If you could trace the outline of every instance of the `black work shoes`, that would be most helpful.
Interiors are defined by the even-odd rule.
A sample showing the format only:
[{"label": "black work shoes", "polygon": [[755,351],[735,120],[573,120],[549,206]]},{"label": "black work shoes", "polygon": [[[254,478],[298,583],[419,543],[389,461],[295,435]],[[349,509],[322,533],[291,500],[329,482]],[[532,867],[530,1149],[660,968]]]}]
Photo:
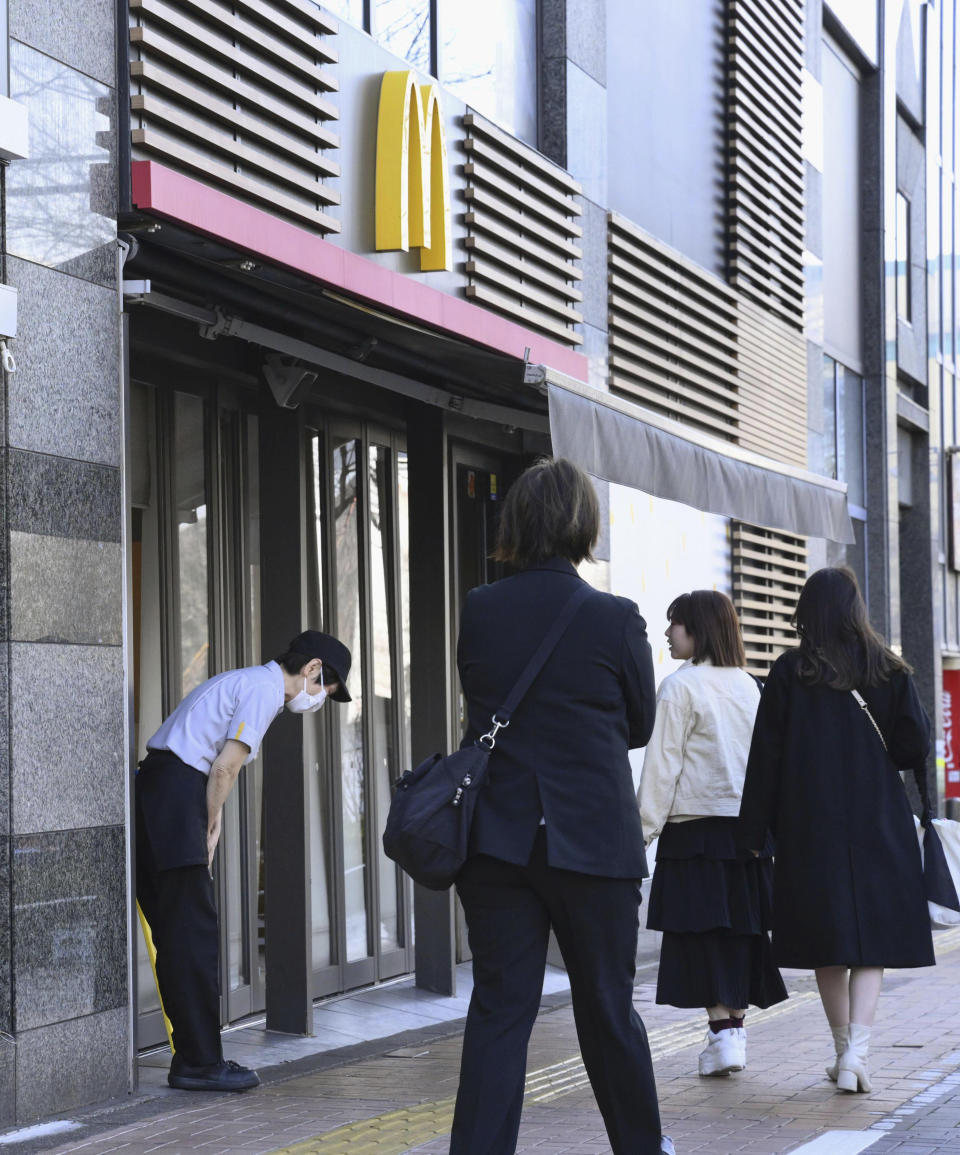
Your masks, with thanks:
[{"label": "black work shoes", "polygon": [[177,1056],[173,1057],[167,1083],[173,1088],[198,1091],[229,1091],[238,1092],[248,1090],[259,1085],[260,1081],[256,1072],[229,1060],[205,1066],[193,1066],[177,1061]]}]

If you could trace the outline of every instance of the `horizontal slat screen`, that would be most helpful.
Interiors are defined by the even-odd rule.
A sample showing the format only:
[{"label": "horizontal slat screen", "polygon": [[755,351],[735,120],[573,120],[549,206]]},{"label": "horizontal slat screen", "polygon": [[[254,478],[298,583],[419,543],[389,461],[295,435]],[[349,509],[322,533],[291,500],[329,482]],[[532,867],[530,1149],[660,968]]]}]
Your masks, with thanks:
[{"label": "horizontal slat screen", "polygon": [[464,166],[467,234],[467,297],[572,347],[583,342],[573,327],[583,320],[578,307],[583,295],[577,286],[582,274],[574,262],[581,258],[580,238],[583,232],[575,220],[582,213],[576,199],[582,189],[565,171],[470,110],[463,118],[467,162]]},{"label": "horizontal slat screen", "polygon": [[740,617],[749,670],[763,678],[783,650],[796,644],[797,636],[790,623],[799,593],[807,577],[807,554],[805,538],[774,530],[759,528],[734,521],[731,525],[733,573],[733,599]]},{"label": "horizontal slat screen", "polygon": [[310,0],[130,0],[131,36],[131,132],[135,155],[157,158],[194,177],[225,187],[232,195],[268,207],[271,213],[311,225],[320,233],[338,232],[341,224],[325,210],[339,203],[339,193],[324,182],[341,171],[331,152],[339,147],[339,136],[328,126],[338,118],[338,110],[325,94],[337,91],[337,80],[327,66],[338,60],[331,39],[338,25]]},{"label": "horizontal slat screen", "polygon": [[609,387],[666,416],[735,442],[740,440],[740,387],[737,344],[738,307],[736,294],[725,284],[618,215],[610,213],[608,223]]},{"label": "horizontal slat screen", "polygon": [[803,467],[807,464],[807,417],[806,342],[803,334],[772,313],[741,297],[738,306],[738,347],[740,390],[740,445],[780,461]]},{"label": "horizontal slat screen", "polygon": [[798,330],[803,327],[804,176],[801,135],[801,101],[804,52],[804,0],[729,0],[727,68],[728,90],[728,212],[731,284],[748,297]]}]

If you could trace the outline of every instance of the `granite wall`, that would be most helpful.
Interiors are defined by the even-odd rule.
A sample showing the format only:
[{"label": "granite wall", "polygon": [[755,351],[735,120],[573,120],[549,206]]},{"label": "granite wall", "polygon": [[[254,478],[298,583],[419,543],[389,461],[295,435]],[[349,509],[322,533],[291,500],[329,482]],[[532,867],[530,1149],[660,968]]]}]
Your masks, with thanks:
[{"label": "granite wall", "polygon": [[19,290],[19,317],[15,373],[3,375],[3,416],[0,443],[0,1125],[21,1124],[126,1090],[128,1083],[127,899],[125,837],[124,675],[122,622],[120,329],[116,277],[117,122],[114,0],[62,6],[47,0],[9,0],[10,95],[29,109],[30,158],[12,162],[3,174],[1,279]]}]

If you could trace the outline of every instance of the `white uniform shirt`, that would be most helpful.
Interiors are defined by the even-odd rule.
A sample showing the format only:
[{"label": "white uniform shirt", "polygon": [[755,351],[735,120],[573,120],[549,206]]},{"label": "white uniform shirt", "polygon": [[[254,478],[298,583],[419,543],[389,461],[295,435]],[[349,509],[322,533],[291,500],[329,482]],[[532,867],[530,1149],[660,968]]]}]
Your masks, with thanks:
[{"label": "white uniform shirt", "polygon": [[188,765],[206,774],[227,740],[237,740],[250,748],[245,764],[256,756],[266,730],[284,707],[284,680],[281,668],[274,660],[264,665],[228,671],[213,677],[190,692],[147,742],[147,750],[169,750]]},{"label": "white uniform shirt", "polygon": [[685,821],[710,816],[738,816],[760,690],[755,680],[740,667],[714,667],[708,660],[697,664],[690,660],[665,679],[658,690],[655,727],[646,749],[638,794],[645,844],[661,832],[666,821]]}]

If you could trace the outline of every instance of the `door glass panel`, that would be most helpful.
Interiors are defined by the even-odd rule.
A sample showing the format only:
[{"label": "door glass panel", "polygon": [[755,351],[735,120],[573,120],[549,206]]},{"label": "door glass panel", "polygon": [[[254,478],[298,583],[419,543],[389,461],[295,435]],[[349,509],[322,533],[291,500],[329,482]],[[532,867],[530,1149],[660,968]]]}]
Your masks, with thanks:
[{"label": "door glass panel", "polygon": [[[162,722],[162,677],[160,629],[159,525],[155,471],[156,455],[155,441],[156,411],[153,390],[131,384],[131,456],[134,467],[131,488],[132,515],[131,554],[133,601],[134,716],[136,757],[138,761],[146,755],[145,742]],[[160,1004],[152,969],[142,933],[137,934],[137,1007],[140,1015],[159,1011]]]},{"label": "door glass panel", "polygon": [[353,661],[350,678],[352,701],[341,706],[339,716],[346,962],[370,956],[367,909],[367,871],[364,750],[363,741],[363,693],[364,679],[361,626],[360,551],[360,476],[358,472],[362,449],[359,441],[334,439],[332,451],[332,491],[336,560],[337,620],[336,634],[351,650]]},{"label": "door glass panel", "polygon": [[[370,446],[368,452],[369,487],[370,585],[373,643],[372,695],[373,746],[371,763],[376,793],[376,812],[382,827],[391,799],[391,781],[400,769],[398,760],[396,702],[394,690],[394,654],[397,641],[393,542],[394,538],[393,459],[389,447]],[[381,848],[379,852],[379,933],[381,950],[396,950],[401,944],[400,917],[400,876],[396,865],[384,855]]]},{"label": "door glass panel", "polygon": [[[245,496],[243,553],[245,615],[245,660],[254,665],[261,663],[260,563],[259,429],[257,417],[249,414],[246,419],[244,466],[244,492]],[[265,931],[262,781],[262,755],[258,754],[257,758],[244,769],[247,787],[245,796],[246,816],[245,830],[250,843],[247,857],[252,869],[253,902],[251,915],[255,931],[250,947],[252,958],[252,978],[258,995],[257,1010],[263,1005],[263,985],[265,978]]]},{"label": "door glass panel", "polygon": [[399,580],[400,594],[400,611],[402,638],[403,698],[402,734],[403,752],[405,757],[404,768],[410,768],[412,755],[410,744],[411,722],[410,659],[410,600],[409,577],[409,546],[408,461],[406,452],[398,452],[397,457],[397,521],[399,540],[400,566]]},{"label": "door glass panel", "polygon": [[[332,965],[336,960],[331,924],[333,872],[331,868],[331,850],[329,830],[333,813],[333,774],[321,744],[322,711],[317,715],[304,715],[304,756],[307,769],[311,868],[312,944],[312,969],[319,970]],[[310,504],[308,509],[309,557],[308,577],[309,619],[312,623],[323,623],[324,535],[323,511],[324,481],[324,462],[320,436],[311,439],[311,483],[308,489]]]},{"label": "door glass panel", "polygon": [[209,678],[207,509],[204,458],[204,406],[200,398],[177,393],[175,400],[174,449],[172,456],[174,475],[175,513],[177,523],[181,666],[181,697]]}]

